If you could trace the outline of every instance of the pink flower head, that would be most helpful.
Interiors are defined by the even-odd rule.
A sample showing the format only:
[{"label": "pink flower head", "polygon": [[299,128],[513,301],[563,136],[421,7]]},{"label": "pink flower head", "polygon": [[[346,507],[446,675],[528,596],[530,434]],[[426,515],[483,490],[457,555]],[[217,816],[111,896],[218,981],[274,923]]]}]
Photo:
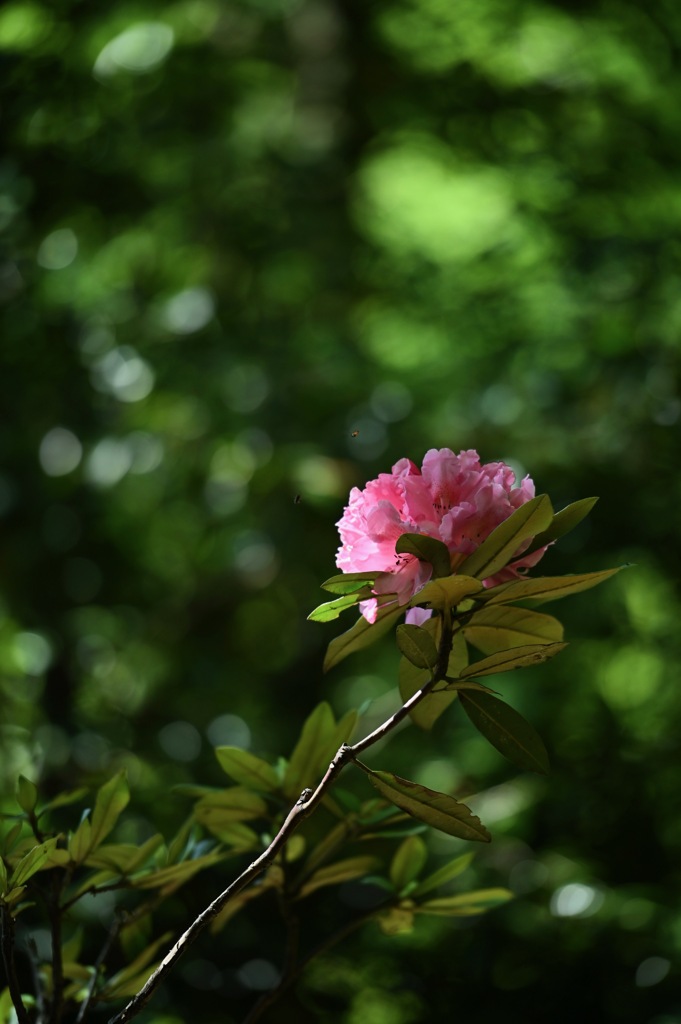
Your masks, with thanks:
[{"label": "pink flower head", "polygon": [[[456,455],[449,449],[432,449],[426,453],[421,470],[409,459],[402,459],[393,466],[391,473],[381,474],[363,489],[353,488],[349,502],[338,525],[341,543],[335,563],[344,572],[382,571],[385,575],[376,580],[373,591],[376,595],[396,593],[398,605],[404,605],[431,578],[432,568],[412,555],[395,555],[395,543],[402,533],[421,533],[441,541],[449,548],[452,571],[487,538],[494,528],[535,495],[533,480],[527,475],[518,486],[513,469],[501,462],[481,464],[476,450],[466,450]],[[524,558],[519,557],[494,577],[482,582],[488,586],[517,577],[520,569],[535,566],[547,548],[542,548]],[[367,621],[376,621],[378,601],[373,598],[359,605]]]}]

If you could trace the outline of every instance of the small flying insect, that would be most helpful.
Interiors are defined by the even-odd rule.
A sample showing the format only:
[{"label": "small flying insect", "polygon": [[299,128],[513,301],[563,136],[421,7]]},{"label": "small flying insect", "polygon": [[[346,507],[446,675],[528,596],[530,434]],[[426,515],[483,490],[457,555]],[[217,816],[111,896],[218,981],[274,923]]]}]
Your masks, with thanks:
[{"label": "small flying insect", "polygon": [[302,500],[302,498],[300,494],[296,494],[294,497],[294,504],[300,504]]},{"label": "small flying insect", "polygon": [[351,432],[351,437],[355,438],[359,436],[359,430],[355,430]]}]

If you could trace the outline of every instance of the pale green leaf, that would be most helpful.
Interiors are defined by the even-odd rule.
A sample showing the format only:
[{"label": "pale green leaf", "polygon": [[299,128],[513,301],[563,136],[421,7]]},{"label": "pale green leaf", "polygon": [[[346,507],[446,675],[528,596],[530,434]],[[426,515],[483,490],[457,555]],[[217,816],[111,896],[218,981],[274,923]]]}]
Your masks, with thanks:
[{"label": "pale green leaf", "polygon": [[421,896],[448,883],[456,878],[468,868],[473,858],[474,853],[467,853],[454,859],[446,864],[424,880],[412,891],[411,895],[416,898]]},{"label": "pale green leaf", "polygon": [[383,571],[376,571],[374,572],[348,573],[335,575],[321,584],[322,588],[332,593],[343,595],[354,593],[361,590],[365,587],[370,586],[380,577],[386,575]]},{"label": "pale green leaf", "polygon": [[509,890],[501,888],[489,888],[461,894],[433,899],[416,907],[416,912],[440,916],[471,916],[483,913],[512,899],[514,895]]},{"label": "pale green leaf", "polygon": [[591,511],[599,499],[595,497],[589,497],[577,501],[567,506],[554,515],[552,522],[546,530],[535,536],[530,546],[523,554],[529,554],[560,538],[573,530]]},{"label": "pale green leaf", "polygon": [[427,859],[427,849],[423,840],[418,836],[409,836],[401,843],[392,859],[389,870],[389,877],[398,893],[418,877]]},{"label": "pale green leaf", "polygon": [[333,601],[325,602],[315,608],[307,617],[309,621],[326,622],[338,618],[341,613],[347,609],[356,605],[359,601],[371,597],[371,590],[368,586],[354,593],[337,598]]},{"label": "pale green leaf", "polygon": [[33,847],[18,863],[8,881],[9,889],[23,885],[26,881],[42,868],[58,841],[58,837],[53,837]]},{"label": "pale green leaf", "polygon": [[115,826],[120,815],[129,802],[130,794],[124,769],[115,775],[98,790],[92,815],[92,828],[91,839],[92,847],[98,846]]},{"label": "pale green leaf", "polygon": [[75,863],[79,863],[85,860],[89,853],[92,847],[92,828],[89,818],[84,818],[76,830],[70,837],[68,843],[68,851],[72,859]]},{"label": "pale green leaf", "polygon": [[215,749],[216,756],[222,769],[237,783],[265,793],[274,791],[279,788],[279,778],[275,769],[265,761],[249,752],[236,747],[222,746]]},{"label": "pale green leaf", "polygon": [[216,793],[205,796],[195,804],[195,816],[197,821],[212,830],[233,822],[242,822],[267,816],[267,805],[262,797],[246,787],[238,786],[228,788]]},{"label": "pale green leaf", "polygon": [[488,605],[524,600],[529,600],[545,603],[589,589],[600,584],[628,566],[625,565],[612,569],[583,574],[571,574],[554,577],[539,577],[514,581],[490,589],[485,596],[485,600]]},{"label": "pale green leaf", "polygon": [[300,737],[294,749],[287,767],[283,785],[284,793],[290,797],[298,796],[304,789],[317,780],[318,763],[323,752],[327,750],[336,725],[333,713],[328,702],[322,702],[313,711],[304,723]]},{"label": "pale green leaf", "polygon": [[542,644],[562,641],[564,632],[562,624],[552,616],[541,613],[528,608],[522,608],[506,605],[488,605],[473,614],[462,630],[467,641],[485,654],[490,654],[527,644]]},{"label": "pale green leaf", "polygon": [[355,856],[337,862],[318,869],[302,886],[298,893],[298,898],[302,899],[308,896],[313,892],[321,888],[344,883],[365,876],[375,869],[381,862],[374,856]]}]

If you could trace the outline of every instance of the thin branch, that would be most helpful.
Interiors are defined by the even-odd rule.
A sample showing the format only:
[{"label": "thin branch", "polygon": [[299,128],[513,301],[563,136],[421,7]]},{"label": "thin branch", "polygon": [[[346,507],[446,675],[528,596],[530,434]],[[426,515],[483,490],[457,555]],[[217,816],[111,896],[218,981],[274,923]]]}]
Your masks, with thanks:
[{"label": "thin branch", "polygon": [[126,1024],[139,1014],[169,972],[187,949],[191,945],[231,899],[244,889],[270,865],[303,821],[310,816],[346,765],[369,747],[389,734],[430,692],[435,685],[446,674],[452,641],[452,625],[449,610],[445,609],[443,616],[442,635],[438,651],[438,659],[430,680],[382,724],[353,746],[343,744],[337,751],[324,776],[314,791],[304,790],[268,847],[220,894],[198,915],[169,951],[141,989],[118,1014],[109,1019],[108,1024]]},{"label": "thin branch", "polygon": [[53,889],[49,904],[49,910],[52,951],[52,968],[53,996],[49,1019],[50,1024],[59,1024],[63,1010],[64,982],[62,946],[62,910],[60,906],[60,900],[63,882],[56,872],[53,875]]},{"label": "thin branch", "polygon": [[14,955],[14,921],[8,907],[0,904],[2,954],[10,996],[17,1016],[18,1024],[30,1024],[30,1019],[22,998],[20,986],[16,970]]}]

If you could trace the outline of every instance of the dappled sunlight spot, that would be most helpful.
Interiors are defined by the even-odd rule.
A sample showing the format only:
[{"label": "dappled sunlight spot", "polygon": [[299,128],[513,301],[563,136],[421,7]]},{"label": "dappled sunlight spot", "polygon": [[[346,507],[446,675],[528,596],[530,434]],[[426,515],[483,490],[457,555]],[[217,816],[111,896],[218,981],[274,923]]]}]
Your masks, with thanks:
[{"label": "dappled sunlight spot", "polygon": [[346,449],[353,456],[365,460],[371,460],[382,454],[388,446],[388,434],[384,423],[367,414],[351,415],[347,419]]},{"label": "dappled sunlight spot", "polygon": [[267,991],[276,987],[280,979],[280,971],[269,961],[257,958],[247,962],[236,972],[239,982],[246,988],[256,991]]},{"label": "dappled sunlight spot", "polygon": [[570,883],[556,889],[552,895],[550,902],[550,911],[553,916],[560,917],[584,917],[591,916],[598,912],[604,901],[604,896],[602,892],[592,886],[581,883]]},{"label": "dappled sunlight spot", "polygon": [[96,389],[110,394],[118,400],[125,403],[134,403],[147,397],[153,389],[155,379],[153,371],[147,362],[138,355],[135,349],[130,346],[120,346],[109,351],[96,361],[91,372],[91,380]]},{"label": "dappled sunlight spot", "polygon": [[384,679],[375,675],[366,674],[346,679],[340,684],[338,698],[342,703],[343,708],[357,707],[361,713],[365,713],[373,701],[384,695],[386,691],[386,684]]},{"label": "dappled sunlight spot", "polygon": [[184,290],[175,295],[166,302],[162,309],[161,318],[163,326],[172,333],[179,335],[185,335],[197,332],[207,325],[214,316],[215,308],[214,298],[207,289],[200,287],[193,287]]},{"label": "dappled sunlight spot", "polygon": [[440,364],[450,355],[451,339],[444,330],[431,323],[418,319],[399,309],[382,307],[371,302],[359,309],[355,318],[355,322],[360,344],[371,358],[393,370],[405,371],[430,368],[435,364]]},{"label": "dappled sunlight spot", "polygon": [[653,956],[642,961],[637,968],[635,976],[635,984],[639,987],[650,987],[659,983],[667,977],[671,968],[671,963],[668,959],[657,956]]},{"label": "dappled sunlight spot", "polygon": [[243,413],[255,412],[263,403],[270,392],[270,385],[267,377],[263,370],[255,364],[249,363],[239,363],[228,372],[225,379],[223,392],[226,403],[236,412]]},{"label": "dappled sunlight spot", "polygon": [[115,334],[111,323],[97,316],[85,322],[78,337],[78,345],[85,361],[88,362],[100,356],[115,345]]},{"label": "dappled sunlight spot", "polygon": [[483,420],[502,426],[513,423],[524,410],[524,404],[522,399],[513,388],[506,384],[494,384],[483,391],[479,398],[480,411]]},{"label": "dappled sunlight spot", "polygon": [[422,762],[414,776],[414,781],[426,787],[440,792],[451,793],[455,790],[460,778],[459,772],[451,761],[444,759],[435,759]]},{"label": "dappled sunlight spot", "polygon": [[208,740],[215,747],[224,745],[236,747],[242,749],[249,749],[251,745],[251,731],[247,724],[241,717],[231,714],[224,714],[216,717],[206,727],[205,732]]},{"label": "dappled sunlight spot", "polygon": [[29,51],[41,43],[48,36],[54,25],[54,16],[45,6],[32,2],[21,2],[9,3],[0,14],[0,50],[19,51]]},{"label": "dappled sunlight spot", "polygon": [[346,495],[347,483],[341,464],[335,460],[322,455],[313,455],[301,459],[294,467],[292,473],[294,484],[304,496],[316,498],[333,498]]},{"label": "dappled sunlight spot", "polygon": [[41,441],[39,448],[39,460],[42,468],[46,475],[56,477],[67,475],[77,468],[81,460],[82,454],[82,446],[80,441],[73,432],[63,427],[55,427],[46,433]]},{"label": "dappled sunlight spot", "polygon": [[391,252],[422,257],[444,265],[473,259],[504,242],[515,215],[513,198],[509,181],[502,171],[482,165],[473,166],[456,164],[447,150],[427,139],[414,138],[411,143],[389,148],[368,158],[359,173],[359,192],[355,208],[357,227]]},{"label": "dappled sunlight spot", "polygon": [[239,510],[246,500],[248,484],[256,468],[256,462],[250,448],[243,444],[233,442],[219,446],[211,460],[207,481],[204,486],[205,500],[212,511],[219,515],[229,515]]},{"label": "dappled sunlight spot", "polygon": [[112,672],[116,665],[117,657],[113,644],[105,637],[99,634],[92,633],[83,635],[78,639],[76,647],[76,659],[83,670],[91,674],[97,679],[104,679]]},{"label": "dappled sunlight spot", "polygon": [[524,895],[539,889],[548,881],[549,875],[548,867],[540,861],[535,859],[523,859],[512,867],[509,874],[509,886],[513,892],[519,895]]},{"label": "dappled sunlight spot", "polygon": [[159,744],[165,753],[174,760],[185,763],[191,762],[197,759],[201,751],[202,743],[200,734],[193,724],[186,721],[176,721],[168,724],[159,730],[158,737]]},{"label": "dappled sunlight spot", "polygon": [[657,908],[653,902],[645,898],[637,897],[632,899],[626,900],[619,910],[618,917],[621,927],[627,930],[634,931],[648,926],[655,916]]},{"label": "dappled sunlight spot", "polygon": [[49,270],[59,270],[68,267],[76,258],[78,251],[78,241],[74,232],[69,228],[63,228],[55,231],[44,238],[39,247],[37,255],[37,261],[40,266]]},{"label": "dappled sunlight spot", "polygon": [[118,483],[128,472],[132,466],[133,456],[129,446],[123,438],[106,437],[97,443],[86,459],[85,468],[85,476],[89,483],[96,487],[103,488],[111,487]]},{"label": "dappled sunlight spot", "polygon": [[535,802],[537,785],[534,779],[517,779],[512,781],[493,787],[471,797],[467,802],[475,813],[487,824],[493,824],[514,816]]},{"label": "dappled sunlight spot", "polygon": [[408,416],[413,406],[413,399],[410,391],[403,383],[396,381],[382,381],[373,391],[370,398],[370,407],[376,418],[387,423],[397,422]]},{"label": "dappled sunlight spot", "polygon": [[104,80],[124,71],[136,74],[144,74],[152,71],[166,59],[171,51],[174,43],[174,33],[171,27],[159,21],[147,21],[134,24],[108,42],[100,52],[96,59],[93,70],[94,77]]},{"label": "dappled sunlight spot", "polygon": [[265,587],[273,581],[279,571],[279,562],[275,546],[266,535],[255,531],[247,531],[234,538],[234,567],[242,575],[244,583],[253,587]]},{"label": "dappled sunlight spot", "polygon": [[626,710],[641,707],[657,693],[662,682],[664,667],[664,661],[657,652],[634,644],[629,644],[614,652],[610,658],[601,664],[596,675],[596,684],[599,692],[608,705],[615,711]]},{"label": "dappled sunlight spot", "polygon": [[53,656],[52,646],[47,638],[41,633],[29,631],[22,631],[15,634],[12,645],[14,661],[18,669],[25,674],[33,676],[40,676],[45,672],[51,663]]},{"label": "dappled sunlight spot", "polygon": [[94,772],[101,771],[107,767],[110,759],[111,745],[105,737],[92,731],[86,730],[73,737],[72,746],[73,759],[79,767],[87,771]]},{"label": "dappled sunlight spot", "polygon": [[152,472],[161,465],[164,455],[164,448],[162,440],[154,435],[144,431],[137,431],[129,434],[126,440],[132,455],[132,460],[129,472],[136,475],[142,475]]}]

